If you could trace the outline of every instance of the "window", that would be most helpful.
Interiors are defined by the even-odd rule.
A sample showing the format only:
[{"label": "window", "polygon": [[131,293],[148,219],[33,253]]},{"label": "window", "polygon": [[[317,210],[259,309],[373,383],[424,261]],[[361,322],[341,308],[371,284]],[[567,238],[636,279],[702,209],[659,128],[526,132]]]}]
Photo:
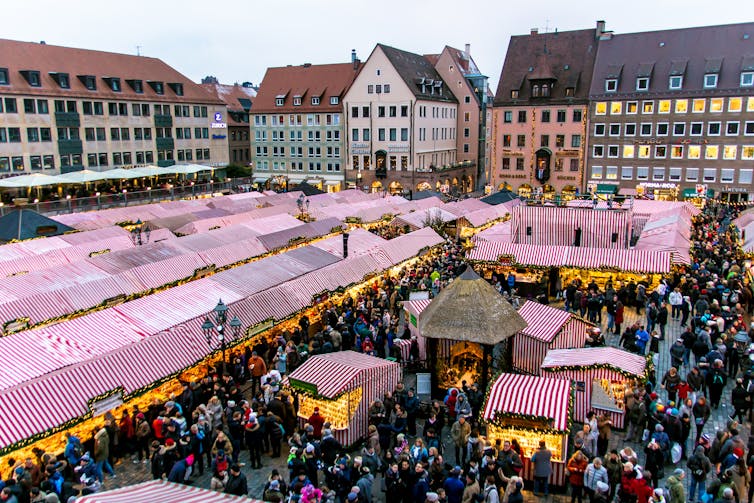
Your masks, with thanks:
[{"label": "window", "polygon": [[669,181],[673,181],[676,182],[681,181],[681,179],[682,169],[678,167],[672,167],[670,168],[669,169]]},{"label": "window", "polygon": [[711,160],[715,160],[718,159],[719,155],[719,146],[717,145],[707,145],[705,148],[705,159]]},{"label": "window", "polygon": [[754,146],[743,146],[742,149],[742,160],[754,160]]},{"label": "window", "polygon": [[700,159],[701,155],[701,146],[697,145],[689,145],[688,152],[688,159]]},{"label": "window", "polygon": [[320,104],[320,97],[312,97],[311,100],[311,105],[316,106]]},{"label": "window", "polygon": [[383,128],[379,128],[378,131],[378,141],[385,141],[385,129]]},{"label": "window", "polygon": [[706,182],[715,182],[717,173],[715,168],[704,168],[703,173],[703,180]]},{"label": "window", "polygon": [[550,121],[550,110],[543,110],[541,116],[541,122],[545,123],[549,123]]},{"label": "window", "polygon": [[41,128],[40,129],[40,138],[42,142],[48,142],[52,141],[51,133],[51,129],[49,128],[43,127]]},{"label": "window", "polygon": [[640,126],[640,135],[643,136],[651,136],[652,132],[652,124],[650,123],[642,123]]},{"label": "window", "polygon": [[610,114],[613,115],[620,115],[622,112],[622,102],[616,101],[612,102],[611,101],[610,110]]},{"label": "window", "polygon": [[704,76],[703,87],[709,89],[718,87],[717,86],[718,78],[718,74],[705,74]]},{"label": "window", "polygon": [[701,122],[692,122],[690,125],[690,135],[693,136],[701,136],[703,132],[703,123]]},{"label": "window", "polygon": [[605,102],[597,102],[595,105],[595,115],[606,115],[607,109],[607,103]]},{"label": "window", "polygon": [[674,123],[673,126],[673,136],[681,136],[685,135],[685,130],[686,124],[681,122],[682,123]]},{"label": "window", "polygon": [[659,136],[666,136],[668,135],[669,125],[668,123],[658,123],[657,126],[657,133],[655,133]]},{"label": "window", "polygon": [[621,168],[621,179],[624,180],[632,180],[633,178],[633,167],[627,166],[625,166]]},{"label": "window", "polygon": [[390,92],[390,84],[384,84],[383,87],[383,91],[385,94],[389,94]]},{"label": "window", "polygon": [[618,176],[618,167],[616,166],[607,166],[605,170],[605,179],[608,180],[617,180]]},{"label": "window", "polygon": [[338,105],[339,103],[339,97],[337,96],[331,96],[330,99],[330,105]]},{"label": "window", "polygon": [[506,157],[502,158],[502,164],[501,169],[504,170],[510,170],[510,158]]},{"label": "window", "polygon": [[649,168],[647,167],[637,167],[637,174],[636,179],[639,180],[648,180],[649,172]]},{"label": "window", "polygon": [[726,145],[723,149],[723,159],[726,160],[736,160],[737,156],[737,146],[735,145]]},{"label": "window", "polygon": [[636,132],[636,124],[634,123],[628,123],[624,125],[624,136],[635,136]]},{"label": "window", "polygon": [[545,147],[549,146],[549,135],[541,135],[540,140],[540,145],[544,147]]},{"label": "window", "polygon": [[12,143],[20,143],[21,141],[21,137],[20,128],[14,127],[9,127],[8,130],[8,141]]},{"label": "window", "polygon": [[512,111],[505,111],[504,114],[504,123],[512,123]]},{"label": "window", "polygon": [[675,100],[675,113],[686,113],[688,109],[688,100],[686,99]]},{"label": "window", "polygon": [[702,98],[698,99],[693,99],[692,102],[692,113],[702,113],[706,110],[705,109],[706,100]]},{"label": "window", "polygon": [[401,108],[401,117],[408,117],[408,106],[406,105],[402,105]]},{"label": "window", "polygon": [[558,123],[562,123],[566,122],[566,110],[557,110],[557,121]]},{"label": "window", "polygon": [[745,124],[744,135],[749,136],[754,135],[754,121],[747,121]]},{"label": "window", "polygon": [[518,123],[526,123],[527,115],[526,111],[524,110],[522,110],[518,112]]},{"label": "window", "polygon": [[524,159],[520,157],[516,159],[516,170],[519,171],[523,171],[524,169]]},{"label": "window", "polygon": [[623,153],[622,157],[625,158],[633,158],[635,153],[635,146],[631,144],[625,144],[627,145],[623,145]]},{"label": "window", "polygon": [[686,171],[686,181],[689,182],[696,182],[698,181],[699,173],[699,169],[697,168],[687,168]]},{"label": "window", "polygon": [[669,89],[674,90],[681,89],[682,87],[683,81],[683,77],[678,75],[674,75],[669,78]]},{"label": "window", "polygon": [[649,86],[649,78],[645,77],[641,77],[636,79],[636,90],[639,91],[644,91],[648,90]]},{"label": "window", "polygon": [[363,106],[362,109],[362,117],[364,118],[368,118],[370,115],[370,107],[368,106]]},{"label": "window", "polygon": [[511,90],[511,99],[517,99],[519,96],[519,90]]},{"label": "window", "polygon": [[737,136],[739,133],[739,127],[740,123],[736,121],[731,121],[726,123],[726,135],[729,136]]},{"label": "window", "polygon": [[580,148],[581,146],[581,135],[572,135],[571,140],[571,147],[574,148]]},{"label": "window", "polygon": [[390,128],[389,131],[389,141],[393,142],[397,141],[397,129],[395,128]]},{"label": "window", "polygon": [[632,115],[637,113],[638,111],[638,102],[634,101],[631,101],[626,103],[626,114]]},{"label": "window", "polygon": [[374,85],[370,84],[367,87],[367,93],[369,94],[373,94],[374,92]]},{"label": "window", "polygon": [[621,126],[621,124],[610,124],[609,135],[613,137],[620,136]]},{"label": "window", "polygon": [[646,145],[640,145],[638,148],[638,157],[644,159],[649,158],[650,156],[651,150],[650,146]]},{"label": "window", "polygon": [[619,146],[617,145],[610,145],[608,146],[607,157],[610,158],[618,158],[619,154]]},{"label": "window", "polygon": [[665,168],[659,167],[654,167],[652,173],[653,173],[652,177],[653,181],[664,181],[665,177]]},{"label": "window", "polygon": [[378,117],[383,118],[385,117],[385,107],[383,106],[378,106]]},{"label": "window", "polygon": [[470,136],[470,128],[464,128],[463,134],[464,138],[469,138]]},{"label": "window", "polygon": [[522,135],[517,135],[517,146],[520,147],[525,147],[526,137],[526,135],[520,134]]},{"label": "window", "polygon": [[752,176],[754,172],[753,170],[749,169],[742,169],[740,170],[739,171],[739,184],[751,184],[752,182]]},{"label": "window", "polygon": [[580,167],[580,163],[578,158],[571,158],[569,161],[569,171],[574,172],[578,172]]},{"label": "window", "polygon": [[595,158],[602,158],[604,155],[604,146],[602,145],[593,145],[592,150],[592,157]]},{"label": "window", "polygon": [[719,122],[709,122],[708,125],[708,133],[706,133],[710,136],[719,136],[721,133],[721,123]]},{"label": "window", "polygon": [[16,98],[9,98],[7,97],[3,99],[5,111],[7,113],[17,113],[17,105]]},{"label": "window", "polygon": [[677,145],[673,145],[671,148],[671,158],[674,159],[682,159],[684,156],[684,146]]},{"label": "window", "polygon": [[606,79],[605,84],[605,91],[608,92],[614,92],[617,90],[618,84],[618,80],[616,79]]},{"label": "window", "polygon": [[49,113],[48,102],[46,99],[38,99],[37,102],[37,113],[42,114],[47,114]]},{"label": "window", "polygon": [[711,98],[710,101],[710,105],[709,110],[714,113],[718,113],[723,111],[723,98]]},{"label": "window", "polygon": [[34,128],[27,128],[27,141],[30,142],[39,142],[39,132],[38,128],[32,127]]},{"label": "window", "polygon": [[604,136],[605,134],[605,124],[595,124],[594,127],[594,135],[597,136]]},{"label": "window", "polygon": [[15,156],[13,157],[12,158],[12,167],[13,171],[22,171],[25,169],[23,159],[23,157],[19,156]]},{"label": "window", "polygon": [[404,141],[408,141],[409,137],[409,132],[408,128],[401,128],[401,141],[406,142]]},{"label": "window", "polygon": [[729,98],[728,105],[728,111],[731,112],[740,112],[742,109],[743,99],[740,97],[731,97],[733,98]]},{"label": "window", "polygon": [[583,115],[582,110],[573,110],[572,119],[573,122],[581,122],[582,120]]},{"label": "window", "polygon": [[665,114],[670,113],[671,109],[671,101],[669,100],[660,100],[658,103],[658,113],[663,114]]},{"label": "window", "polygon": [[8,85],[9,81],[8,76],[8,69],[6,68],[0,68],[0,85]]},{"label": "window", "polygon": [[35,114],[36,112],[36,101],[33,99],[24,99],[24,112],[28,114]]},{"label": "window", "polygon": [[362,140],[365,141],[370,141],[371,136],[370,133],[370,129],[363,129],[362,132]]},{"label": "window", "polygon": [[754,72],[742,72],[740,76],[740,86],[743,87],[750,87],[754,86]]},{"label": "window", "polygon": [[554,171],[561,172],[563,171],[564,158],[556,158],[554,166]]},{"label": "window", "polygon": [[654,102],[652,101],[643,101],[642,104],[642,114],[650,114],[654,113]]},{"label": "window", "polygon": [[375,84],[375,90],[376,94],[381,94],[382,92],[382,86],[381,84],[377,84],[376,86]]},{"label": "window", "polygon": [[594,179],[602,179],[603,173],[603,167],[601,166],[592,166],[591,171],[591,178]]},{"label": "window", "polygon": [[303,99],[299,96],[293,98],[293,106],[301,106],[302,100]]},{"label": "window", "polygon": [[397,115],[397,107],[395,106],[390,106],[388,109],[388,113],[389,117],[396,117]]}]

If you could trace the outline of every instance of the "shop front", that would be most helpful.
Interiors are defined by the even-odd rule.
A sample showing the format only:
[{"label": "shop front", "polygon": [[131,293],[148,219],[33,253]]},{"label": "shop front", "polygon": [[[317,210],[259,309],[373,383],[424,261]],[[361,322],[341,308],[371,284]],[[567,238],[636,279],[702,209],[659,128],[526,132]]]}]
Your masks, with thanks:
[{"label": "shop front", "polygon": [[528,184],[523,184],[519,186],[518,191],[519,196],[527,199],[532,197],[532,186]]},{"label": "shop front", "polygon": [[574,199],[578,193],[578,188],[572,185],[566,185],[561,192],[561,200],[565,202],[569,201]]},{"label": "shop front", "polygon": [[637,196],[644,197],[658,201],[676,201],[678,200],[680,188],[678,184],[669,182],[644,182],[636,185]]},{"label": "shop front", "polygon": [[690,202],[699,208],[703,207],[708,199],[714,199],[715,195],[714,189],[710,189],[706,184],[698,184],[694,187],[683,189],[682,194],[683,200]]}]

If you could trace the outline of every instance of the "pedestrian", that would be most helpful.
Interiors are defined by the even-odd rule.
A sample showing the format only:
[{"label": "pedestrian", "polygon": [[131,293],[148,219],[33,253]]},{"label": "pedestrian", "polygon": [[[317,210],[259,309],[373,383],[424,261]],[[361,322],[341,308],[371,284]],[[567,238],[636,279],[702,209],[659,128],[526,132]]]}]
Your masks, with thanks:
[{"label": "pedestrian", "polygon": [[456,464],[465,465],[466,461],[466,448],[471,431],[470,423],[468,423],[463,415],[459,415],[456,421],[451,428],[451,436],[453,440]]},{"label": "pedestrian", "polygon": [[712,470],[712,464],[706,455],[703,446],[697,445],[694,450],[694,452],[687,462],[687,466],[691,474],[689,493],[689,501],[694,502],[697,488],[699,491],[700,500],[702,494],[706,493],[706,480],[708,475]]},{"label": "pedestrian", "polygon": [[545,440],[540,440],[538,449],[531,455],[531,462],[534,467],[533,475],[534,481],[534,495],[541,496],[547,497],[549,493],[549,479],[552,473],[552,452],[547,448]]},{"label": "pedestrian", "polygon": [[600,482],[607,484],[609,483],[609,478],[607,470],[602,465],[602,461],[600,457],[595,457],[591,463],[589,463],[584,473],[583,481],[585,494],[589,497],[591,502],[594,503],[594,496],[597,489],[597,483]]},{"label": "pedestrian", "polygon": [[677,392],[678,386],[681,382],[681,378],[676,367],[671,367],[666,373],[662,379],[661,388],[667,391],[668,398],[668,402],[672,402],[677,403]]},{"label": "pedestrian", "polygon": [[723,363],[721,359],[715,359],[712,365],[712,369],[707,373],[706,380],[710,396],[710,406],[718,410],[724,388],[727,382],[727,376],[723,368]]},{"label": "pedestrian", "polygon": [[751,399],[749,394],[744,386],[742,378],[736,378],[736,385],[731,392],[731,403],[734,409],[732,413],[729,417],[734,420],[737,415],[739,423],[743,424],[746,418],[748,418],[749,412],[751,408]]},{"label": "pedestrian", "polygon": [[224,493],[239,496],[246,496],[248,493],[248,483],[246,475],[242,474],[240,466],[237,463],[230,466],[230,471],[227,483],[225,485]]},{"label": "pedestrian", "polygon": [[671,476],[667,479],[666,485],[670,494],[670,502],[675,503],[686,502],[685,488],[683,483],[686,473],[682,468],[676,468]]},{"label": "pedestrian", "polygon": [[569,482],[572,491],[571,496],[571,503],[573,503],[578,500],[579,503],[583,503],[584,474],[588,465],[588,462],[582,451],[578,450],[571,457],[568,461],[566,467]]}]

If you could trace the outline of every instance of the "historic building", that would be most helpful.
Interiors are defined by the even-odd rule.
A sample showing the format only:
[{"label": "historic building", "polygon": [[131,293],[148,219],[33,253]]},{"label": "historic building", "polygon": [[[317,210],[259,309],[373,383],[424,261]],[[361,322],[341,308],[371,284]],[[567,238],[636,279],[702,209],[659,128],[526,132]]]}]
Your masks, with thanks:
[{"label": "historic building", "polygon": [[159,59],[9,40],[0,40],[0,51],[5,57],[0,63],[0,176],[39,172],[57,174],[86,169],[98,170],[154,164],[164,166],[185,162],[224,167],[228,162],[227,138],[213,138],[213,132],[227,128],[224,103]]},{"label": "historic building", "polygon": [[252,136],[252,159],[254,182],[258,185],[287,190],[304,181],[323,190],[336,191],[344,188],[345,155],[346,145],[344,137],[343,103],[344,97],[360,68],[360,61],[352,54],[352,63],[316,65],[307,64],[273,68],[267,70],[258,91],[250,116]]},{"label": "historic building", "polygon": [[[347,167],[346,180],[352,186],[359,186],[368,190],[404,193],[420,190],[439,190],[455,193],[467,192],[474,188],[476,181],[476,163],[460,161],[458,151],[459,103],[450,83],[435,69],[432,59],[445,61],[444,57],[431,58],[378,44],[363,65],[344,99],[345,127],[347,134]],[[462,80],[461,95],[471,95]],[[474,141],[470,134],[468,160],[472,159],[471,145]],[[468,124],[471,131],[473,124],[469,119]]]},{"label": "historic building", "polygon": [[734,200],[751,198],[754,163],[754,23],[737,24],[626,34],[603,33],[599,44],[590,93],[589,125],[588,188],[593,191],[649,195],[658,199],[694,198],[698,195]]},{"label": "historic building", "polygon": [[226,112],[227,132],[222,131],[212,132],[212,139],[218,139],[225,134],[228,144],[229,163],[242,166],[247,166],[251,164],[250,143],[250,128],[249,113],[256,94],[256,90],[249,81],[242,84],[227,85],[221,84],[209,77],[203,80],[201,85],[214,96],[224,102],[226,106]]},{"label": "historic building", "polygon": [[599,21],[596,29],[543,33],[533,29],[529,35],[513,36],[510,41],[494,101],[491,161],[492,165],[491,184],[496,188],[506,187],[528,197],[533,195],[551,199],[557,197],[571,198],[582,188],[585,168],[589,90],[599,37],[604,29],[604,23]]}]

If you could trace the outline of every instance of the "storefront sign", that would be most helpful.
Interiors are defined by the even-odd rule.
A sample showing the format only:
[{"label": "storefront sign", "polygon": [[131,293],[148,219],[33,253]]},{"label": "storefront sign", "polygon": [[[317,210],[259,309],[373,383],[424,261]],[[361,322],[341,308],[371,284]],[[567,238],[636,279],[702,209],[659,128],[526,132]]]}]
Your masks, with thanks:
[{"label": "storefront sign", "polygon": [[318,390],[316,385],[311,383],[304,382],[296,379],[289,378],[290,385],[294,388],[314,395],[318,395]]},{"label": "storefront sign", "polygon": [[705,197],[705,196],[707,192],[707,185],[705,184],[696,184],[696,193],[698,197]]},{"label": "storefront sign", "polygon": [[739,187],[727,187],[722,190],[722,192],[734,193],[732,192],[739,193],[747,193],[748,191],[747,189]]},{"label": "storefront sign", "polygon": [[227,124],[223,122],[223,117],[221,112],[216,112],[214,115],[214,120],[211,124],[211,129],[223,129],[227,128]]},{"label": "storefront sign", "polygon": [[511,254],[502,254],[498,257],[498,261],[501,265],[508,266],[512,265],[515,261],[515,256]]},{"label": "storefront sign", "polygon": [[274,322],[271,318],[254,326],[249,328],[246,335],[249,337],[256,335],[265,331],[273,327]]},{"label": "storefront sign", "polygon": [[101,415],[123,405],[124,402],[122,390],[116,390],[109,396],[100,400],[91,402],[89,406],[93,417]]},{"label": "storefront sign", "polygon": [[414,327],[418,327],[417,323],[417,319],[415,315],[414,314],[410,314],[410,322]]},{"label": "storefront sign", "polygon": [[223,139],[227,138],[227,135],[221,134],[213,134],[212,137],[212,139]]},{"label": "storefront sign", "polygon": [[673,183],[647,182],[643,182],[638,185],[646,188],[659,189],[673,189],[678,188],[678,185]]}]

